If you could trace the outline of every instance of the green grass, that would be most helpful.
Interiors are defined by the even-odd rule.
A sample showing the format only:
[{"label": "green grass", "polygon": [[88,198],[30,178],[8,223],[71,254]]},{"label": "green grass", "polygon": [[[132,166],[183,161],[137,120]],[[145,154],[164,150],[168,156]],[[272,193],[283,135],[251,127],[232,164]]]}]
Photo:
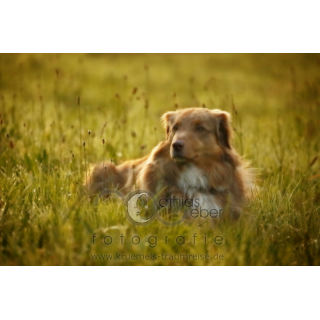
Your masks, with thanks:
[{"label": "green grass", "polygon": [[[302,54],[245,54],[121,55],[15,55],[1,54],[0,59],[0,106],[1,120],[0,133],[0,265],[319,265],[320,163],[319,159],[320,141],[320,55]],[[123,206],[115,201],[91,203],[82,185],[87,165],[100,161],[112,161],[118,163],[145,155],[165,136],[159,120],[162,113],[178,108],[204,105],[210,108],[218,108],[231,112],[235,130],[233,144],[238,151],[252,161],[252,165],[261,170],[258,196],[248,203],[239,221],[234,222],[225,217],[218,221],[213,229],[205,225],[184,224],[174,227],[167,227],[157,221],[145,227],[134,226],[126,220]],[[163,260],[161,254],[195,254],[224,255],[221,260]],[[154,260],[98,259],[92,259],[92,255],[115,254],[155,254],[161,257]],[[153,248],[147,243],[150,236],[157,236],[157,245]],[[178,245],[174,240],[179,236],[185,236],[185,245]],[[113,242],[108,246],[103,243],[104,236],[112,236]],[[134,245],[130,240],[135,236],[140,236],[140,244]],[[220,246],[213,242],[216,236],[224,237]],[[193,233],[197,233],[197,243],[193,244]],[[91,240],[96,232],[95,245]]]}]

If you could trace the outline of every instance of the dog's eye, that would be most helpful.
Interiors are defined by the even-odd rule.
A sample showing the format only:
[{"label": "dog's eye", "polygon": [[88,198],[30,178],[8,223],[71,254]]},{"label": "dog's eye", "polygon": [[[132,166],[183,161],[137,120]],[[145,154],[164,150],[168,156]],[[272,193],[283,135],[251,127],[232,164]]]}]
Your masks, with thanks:
[{"label": "dog's eye", "polygon": [[176,131],[178,128],[177,124],[176,126],[175,124],[172,128],[173,131]]},{"label": "dog's eye", "polygon": [[200,126],[202,125],[197,125],[196,128],[197,131],[204,131],[205,130],[204,127]]}]

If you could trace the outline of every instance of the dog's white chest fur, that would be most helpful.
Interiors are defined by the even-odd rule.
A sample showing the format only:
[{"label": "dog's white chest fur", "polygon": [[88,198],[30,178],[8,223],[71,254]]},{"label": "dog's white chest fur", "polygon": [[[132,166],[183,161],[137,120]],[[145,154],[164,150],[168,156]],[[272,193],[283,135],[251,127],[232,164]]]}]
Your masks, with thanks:
[{"label": "dog's white chest fur", "polygon": [[198,199],[198,201],[194,201],[194,203],[198,203],[202,209],[212,210],[213,209],[219,210],[221,207],[214,195],[209,193],[209,183],[207,175],[203,171],[197,167],[195,165],[191,164],[182,172],[179,178],[178,182],[178,186],[183,193],[193,200]]},{"label": "dog's white chest fur", "polygon": [[192,164],[187,167],[181,174],[179,178],[178,185],[182,192],[186,194],[191,197],[194,193],[194,192],[202,190],[203,191],[207,191],[209,186],[209,184],[208,179],[206,175],[203,171]]}]

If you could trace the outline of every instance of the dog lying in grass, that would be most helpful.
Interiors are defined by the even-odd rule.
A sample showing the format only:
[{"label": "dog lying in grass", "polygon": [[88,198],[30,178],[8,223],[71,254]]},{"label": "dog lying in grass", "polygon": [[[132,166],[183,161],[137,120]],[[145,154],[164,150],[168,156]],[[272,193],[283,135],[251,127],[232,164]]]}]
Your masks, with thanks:
[{"label": "dog lying in grass", "polygon": [[165,198],[171,197],[197,199],[197,203],[200,207],[209,211],[213,209],[220,211],[228,207],[235,216],[239,216],[246,199],[250,196],[252,188],[254,188],[254,176],[253,171],[231,146],[231,136],[230,117],[229,113],[217,109],[213,110],[202,108],[189,108],[166,113],[161,117],[166,131],[166,140],[159,143],[148,156],[135,160],[128,161],[116,167],[112,162],[107,165],[101,164],[94,166],[89,174],[86,185],[90,195],[98,194],[105,189],[117,189],[126,194],[137,188],[149,191],[158,196]]}]

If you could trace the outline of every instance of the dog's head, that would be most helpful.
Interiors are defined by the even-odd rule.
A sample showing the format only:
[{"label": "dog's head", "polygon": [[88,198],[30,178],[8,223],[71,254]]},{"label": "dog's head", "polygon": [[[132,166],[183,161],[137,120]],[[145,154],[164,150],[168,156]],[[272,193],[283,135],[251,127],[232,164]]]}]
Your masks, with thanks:
[{"label": "dog's head", "polygon": [[170,143],[170,156],[177,162],[198,162],[206,158],[215,158],[220,157],[224,150],[231,150],[230,140],[231,136],[230,121],[230,117],[229,113],[217,109],[213,110],[209,110],[204,108],[189,108],[165,113],[162,118],[167,134],[167,139]]}]

